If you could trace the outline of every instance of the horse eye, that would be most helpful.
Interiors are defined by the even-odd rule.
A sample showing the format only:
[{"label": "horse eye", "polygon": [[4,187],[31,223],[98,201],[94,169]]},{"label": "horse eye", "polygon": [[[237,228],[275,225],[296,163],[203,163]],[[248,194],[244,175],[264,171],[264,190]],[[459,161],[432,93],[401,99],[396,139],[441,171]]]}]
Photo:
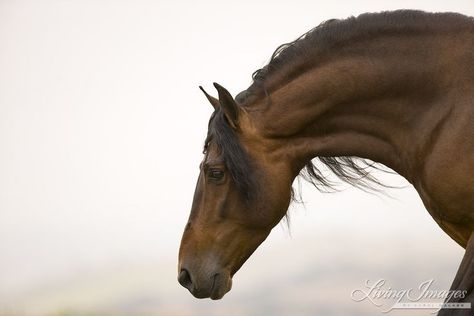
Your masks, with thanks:
[{"label": "horse eye", "polygon": [[223,178],[224,174],[224,172],[220,170],[212,169],[208,172],[208,176],[213,179],[215,180],[219,180]]}]

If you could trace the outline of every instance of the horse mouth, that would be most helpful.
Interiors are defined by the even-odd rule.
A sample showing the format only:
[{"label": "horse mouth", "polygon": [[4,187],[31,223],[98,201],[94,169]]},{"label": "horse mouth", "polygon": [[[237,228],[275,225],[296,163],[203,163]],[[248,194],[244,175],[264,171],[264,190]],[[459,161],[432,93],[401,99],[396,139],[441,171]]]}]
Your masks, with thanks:
[{"label": "horse mouth", "polygon": [[213,284],[211,288],[210,296],[209,297],[213,300],[218,300],[222,298],[226,293],[230,291],[231,287],[232,280],[231,280],[230,276],[225,276],[221,274],[215,274],[213,278]]},{"label": "horse mouth", "polygon": [[191,294],[196,298],[201,299],[209,298],[213,300],[218,300],[222,298],[226,293],[230,291],[232,283],[232,280],[229,275],[216,274],[213,276],[212,285],[208,288],[196,288],[188,289]]},{"label": "horse mouth", "polygon": [[217,273],[213,278],[213,285],[212,283],[210,298],[214,300],[217,300],[222,298],[223,296],[220,292],[218,286],[216,286],[216,281],[219,277],[219,275]]}]

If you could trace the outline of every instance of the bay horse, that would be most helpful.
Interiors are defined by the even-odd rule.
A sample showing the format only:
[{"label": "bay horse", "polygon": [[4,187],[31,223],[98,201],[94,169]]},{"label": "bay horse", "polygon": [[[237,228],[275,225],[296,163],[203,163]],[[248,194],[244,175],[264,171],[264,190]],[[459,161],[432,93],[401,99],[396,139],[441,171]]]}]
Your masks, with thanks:
[{"label": "bay horse", "polygon": [[[391,12],[368,13],[342,20],[331,20],[324,22],[294,41],[280,46],[273,54],[268,64],[253,74],[251,86],[234,97],[221,85],[214,83],[219,98],[213,97],[201,88],[214,110],[209,122],[202,161],[189,219],[185,227],[179,251],[178,281],[197,298],[220,299],[230,290],[233,276],[285,215],[292,199],[292,183],[299,174],[321,189],[329,188],[333,183],[320,170],[324,166],[336,176],[354,186],[369,188],[378,183],[367,168],[375,163],[387,166],[408,180],[417,191],[428,211],[440,227],[466,251],[451,288],[467,290],[464,298],[452,299],[461,302],[473,302],[474,298],[474,86],[474,18],[454,13],[428,13],[420,11],[400,10]],[[462,310],[442,309],[439,315],[451,315]]]}]

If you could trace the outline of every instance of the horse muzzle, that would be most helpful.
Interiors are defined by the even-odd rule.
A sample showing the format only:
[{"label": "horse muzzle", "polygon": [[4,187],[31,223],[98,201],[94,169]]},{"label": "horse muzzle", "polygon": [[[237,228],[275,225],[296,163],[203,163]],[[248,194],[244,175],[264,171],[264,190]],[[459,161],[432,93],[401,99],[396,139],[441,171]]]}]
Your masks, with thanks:
[{"label": "horse muzzle", "polygon": [[179,272],[178,278],[178,282],[190,292],[195,298],[210,298],[214,300],[220,299],[228,292],[229,292],[232,286],[232,280],[229,273],[224,272],[224,271],[212,273],[204,273],[197,269],[194,271],[188,268],[182,267]]}]

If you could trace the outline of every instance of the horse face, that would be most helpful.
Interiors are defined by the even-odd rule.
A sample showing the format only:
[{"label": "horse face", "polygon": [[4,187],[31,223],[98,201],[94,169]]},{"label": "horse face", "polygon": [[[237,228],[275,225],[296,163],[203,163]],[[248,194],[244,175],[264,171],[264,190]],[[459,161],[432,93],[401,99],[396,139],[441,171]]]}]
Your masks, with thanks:
[{"label": "horse face", "polygon": [[246,130],[244,118],[231,122],[231,117],[226,115],[223,109],[218,107],[211,118],[205,149],[205,157],[201,164],[190,215],[183,235],[179,252],[178,281],[197,298],[221,299],[231,288],[232,277],[256,249],[266,238],[272,229],[286,213],[291,194],[291,181],[283,176],[282,166],[264,159],[259,150],[249,142],[243,141],[243,134]]}]

